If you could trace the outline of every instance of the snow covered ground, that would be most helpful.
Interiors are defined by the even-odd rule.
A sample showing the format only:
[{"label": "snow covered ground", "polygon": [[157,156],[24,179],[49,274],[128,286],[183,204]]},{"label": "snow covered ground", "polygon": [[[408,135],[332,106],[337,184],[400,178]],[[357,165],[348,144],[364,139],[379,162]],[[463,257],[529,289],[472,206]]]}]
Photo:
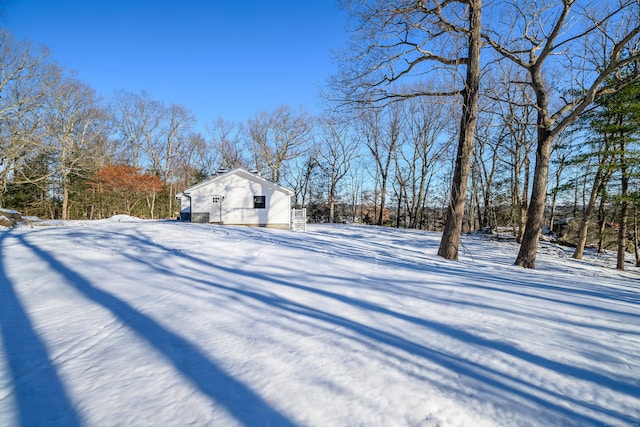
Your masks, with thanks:
[{"label": "snow covered ground", "polygon": [[108,220],[59,222],[0,230],[0,425],[5,426],[460,426],[640,426],[640,275],[635,266],[623,274],[611,269],[615,261],[592,257],[582,261],[570,259],[570,252],[546,243],[541,248],[535,271],[513,266],[517,245],[465,236],[461,262],[448,262],[436,256],[439,234],[362,226],[309,226],[309,233],[144,220],[120,216]]}]

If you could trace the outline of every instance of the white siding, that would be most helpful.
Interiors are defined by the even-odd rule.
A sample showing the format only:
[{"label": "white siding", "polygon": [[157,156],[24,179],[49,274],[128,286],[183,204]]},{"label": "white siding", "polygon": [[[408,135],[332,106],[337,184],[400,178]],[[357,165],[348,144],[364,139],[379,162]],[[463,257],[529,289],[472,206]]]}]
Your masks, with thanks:
[{"label": "white siding", "polygon": [[[290,191],[270,182],[257,177],[251,173],[243,170],[236,170],[197,185],[184,191],[191,197],[190,207],[193,221],[198,221],[208,213],[209,221],[218,222],[220,215],[223,224],[244,225],[273,226],[288,228],[290,223],[291,197]],[[254,208],[254,196],[265,196],[265,209]],[[189,198],[184,195],[181,199],[182,212],[188,212]],[[212,215],[213,201],[213,196],[222,196],[221,205],[216,205],[216,210]],[[221,208],[219,213],[217,208]]]}]

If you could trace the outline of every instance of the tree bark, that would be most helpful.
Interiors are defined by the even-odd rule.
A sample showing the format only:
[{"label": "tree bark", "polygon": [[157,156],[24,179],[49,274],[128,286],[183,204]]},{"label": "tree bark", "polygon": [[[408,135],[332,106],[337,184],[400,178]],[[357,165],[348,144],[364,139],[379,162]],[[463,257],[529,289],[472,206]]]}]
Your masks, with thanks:
[{"label": "tree bark", "polygon": [[63,194],[61,212],[61,219],[63,220],[68,220],[69,201],[68,178],[65,176],[63,176]]},{"label": "tree bark", "polygon": [[606,186],[601,186],[600,202],[598,212],[598,233],[599,237],[598,242],[598,253],[603,253],[605,249],[604,237],[604,233],[606,228],[606,205],[607,195]]},{"label": "tree bark", "polygon": [[332,177],[329,192],[329,223],[333,224],[335,221],[335,200],[336,200],[335,196],[336,190],[335,181]]},{"label": "tree bark", "polygon": [[578,241],[573,256],[574,259],[582,259],[584,248],[586,244],[587,237],[590,220],[592,214],[597,200],[597,196],[601,182],[602,172],[600,166],[596,173],[592,190],[591,192],[589,201],[583,215],[580,225]]},{"label": "tree bark", "polygon": [[480,67],[481,31],[481,20],[482,0],[469,0],[469,9],[468,63],[467,64],[465,88],[463,92],[463,104],[457,155],[448,210],[442,237],[437,255],[449,260],[458,260],[458,249],[461,235],[466,193],[473,149],[473,143],[476,126],[479,90]]},{"label": "tree bark", "polygon": [[640,252],[639,247],[638,224],[638,219],[637,204],[637,200],[634,205],[633,224],[633,233],[634,251],[635,255],[636,267],[640,267]]},{"label": "tree bark", "polygon": [[628,191],[629,177],[627,167],[625,150],[627,150],[623,139],[620,145],[621,191],[621,203],[619,225],[618,238],[617,269],[622,271],[625,270],[625,265],[627,238],[626,239],[628,224]]},{"label": "tree bark", "polygon": [[539,122],[538,127],[538,138],[539,142],[536,152],[536,162],[534,170],[534,178],[531,197],[527,213],[527,218],[521,246],[515,264],[521,267],[535,269],[535,264],[536,254],[539,237],[543,222],[550,157],[551,148],[553,139],[548,128],[544,127]]}]

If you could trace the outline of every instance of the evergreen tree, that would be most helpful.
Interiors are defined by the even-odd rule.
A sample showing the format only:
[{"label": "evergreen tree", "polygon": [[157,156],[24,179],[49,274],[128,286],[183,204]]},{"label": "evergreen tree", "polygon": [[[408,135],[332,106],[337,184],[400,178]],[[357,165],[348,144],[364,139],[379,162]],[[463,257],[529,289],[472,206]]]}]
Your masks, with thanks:
[{"label": "evergreen tree", "polygon": [[601,97],[597,101],[598,108],[593,114],[591,126],[595,133],[600,135],[604,147],[608,150],[613,149],[613,161],[609,167],[609,172],[615,174],[619,179],[620,185],[617,200],[619,205],[618,220],[618,248],[617,269],[624,270],[624,263],[627,244],[629,208],[631,203],[630,183],[639,176],[640,153],[638,145],[640,134],[640,85],[638,83]]}]

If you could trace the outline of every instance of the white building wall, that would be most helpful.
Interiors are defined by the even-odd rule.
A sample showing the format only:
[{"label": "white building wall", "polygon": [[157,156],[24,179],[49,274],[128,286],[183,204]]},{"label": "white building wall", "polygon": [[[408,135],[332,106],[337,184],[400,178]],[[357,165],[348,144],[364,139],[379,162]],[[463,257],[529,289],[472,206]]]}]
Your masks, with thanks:
[{"label": "white building wall", "polygon": [[[199,222],[205,213],[209,213],[209,222],[218,222],[221,215],[222,223],[233,225],[245,225],[274,226],[288,228],[290,223],[291,207],[291,196],[283,191],[274,184],[259,182],[252,180],[252,175],[247,172],[245,177],[241,173],[224,176],[202,186],[197,186],[188,191],[191,201],[184,194],[181,200],[182,212],[188,212],[188,207],[191,206],[192,221]],[[265,196],[265,208],[254,208],[254,196]],[[217,205],[214,212],[213,196],[221,196],[221,205]]]}]

